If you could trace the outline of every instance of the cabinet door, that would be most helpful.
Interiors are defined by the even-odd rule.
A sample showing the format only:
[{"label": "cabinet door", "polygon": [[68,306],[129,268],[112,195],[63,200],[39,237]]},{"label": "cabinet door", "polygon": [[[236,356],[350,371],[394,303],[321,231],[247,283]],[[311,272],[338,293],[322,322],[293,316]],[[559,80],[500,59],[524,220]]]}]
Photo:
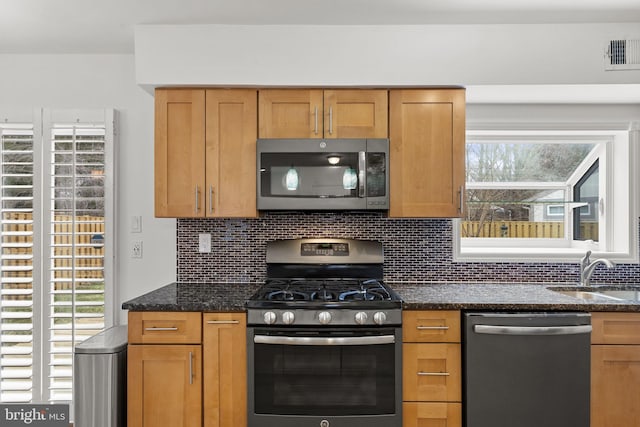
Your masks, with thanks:
[{"label": "cabinet door", "polygon": [[389,216],[394,217],[457,217],[462,215],[465,177],[465,97],[463,89],[428,89],[423,90],[390,90],[390,205]]},{"label": "cabinet door", "polygon": [[454,310],[431,310],[427,311],[403,311],[403,342],[460,342],[460,311]]},{"label": "cabinet door", "polygon": [[201,414],[202,382],[201,371],[201,345],[129,345],[128,350],[128,380],[127,393],[128,427],[201,427]]},{"label": "cabinet door", "polygon": [[256,217],[256,184],[257,90],[206,90],[206,159],[205,216],[210,217]]},{"label": "cabinet door", "polygon": [[155,217],[194,217],[203,216],[204,212],[203,198],[205,181],[204,177],[205,169],[204,147],[205,141],[205,90],[173,89],[157,89],[155,95]]},{"label": "cabinet door", "polygon": [[403,344],[403,401],[410,401],[461,402],[461,350],[459,344]]},{"label": "cabinet door", "polygon": [[203,321],[204,371],[204,427],[245,427],[247,423],[247,406],[246,389],[247,385],[246,332],[246,313],[205,313]]},{"label": "cabinet door", "polygon": [[593,329],[591,340],[591,344],[620,344],[624,345],[635,344],[640,344],[640,313],[610,312],[595,312],[591,314]]},{"label": "cabinet door", "polygon": [[388,138],[388,94],[386,90],[325,90],[324,95],[324,138]]},{"label": "cabinet door", "polygon": [[403,427],[462,427],[461,403],[444,403],[422,402],[405,402],[403,405]]},{"label": "cabinet door", "polygon": [[202,314],[199,312],[175,312],[129,311],[128,316],[128,342],[131,344],[201,344],[201,318]]},{"label": "cabinet door", "polygon": [[638,396],[640,396],[640,345],[592,345],[591,358],[591,427],[635,427],[640,425],[640,405],[638,405]]},{"label": "cabinet door", "polygon": [[323,92],[319,90],[266,89],[259,91],[259,138],[322,138]]}]

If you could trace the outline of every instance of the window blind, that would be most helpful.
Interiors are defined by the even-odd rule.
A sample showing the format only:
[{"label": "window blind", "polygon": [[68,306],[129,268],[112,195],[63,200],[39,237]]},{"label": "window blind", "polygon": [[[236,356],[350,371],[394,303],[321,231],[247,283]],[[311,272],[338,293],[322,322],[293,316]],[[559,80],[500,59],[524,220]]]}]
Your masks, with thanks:
[{"label": "window blind", "polygon": [[0,313],[1,330],[0,341],[0,402],[30,402],[33,397],[34,333],[33,297],[34,293],[34,223],[33,219],[34,195],[34,134],[32,125],[0,125],[1,174],[2,178],[1,199],[1,220],[2,224],[0,244],[1,270]]}]

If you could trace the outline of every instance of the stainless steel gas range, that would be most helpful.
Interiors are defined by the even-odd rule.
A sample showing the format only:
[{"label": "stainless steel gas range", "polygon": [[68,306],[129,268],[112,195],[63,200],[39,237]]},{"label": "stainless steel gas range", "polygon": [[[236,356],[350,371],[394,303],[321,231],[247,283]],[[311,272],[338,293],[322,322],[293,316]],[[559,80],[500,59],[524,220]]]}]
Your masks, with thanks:
[{"label": "stainless steel gas range", "polygon": [[268,242],[267,247],[267,281],[247,302],[248,322],[248,427],[398,427],[402,426],[401,321],[401,298],[382,281],[383,254],[381,242],[342,239],[298,239]]}]

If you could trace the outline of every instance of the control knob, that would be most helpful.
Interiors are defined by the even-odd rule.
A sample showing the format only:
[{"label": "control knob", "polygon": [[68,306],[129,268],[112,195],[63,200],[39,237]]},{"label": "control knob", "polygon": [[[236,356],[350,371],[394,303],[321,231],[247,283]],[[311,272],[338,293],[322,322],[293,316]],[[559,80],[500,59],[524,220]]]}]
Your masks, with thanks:
[{"label": "control knob", "polygon": [[294,323],[295,317],[294,313],[290,311],[287,311],[282,314],[283,323],[287,325],[290,325]]},{"label": "control knob", "polygon": [[385,313],[383,312],[376,312],[373,317],[374,322],[378,325],[381,325],[385,323],[387,317]]},{"label": "control knob", "polygon": [[265,312],[263,318],[265,323],[269,325],[273,324],[275,323],[277,318],[276,314],[272,311],[267,311],[269,312]]},{"label": "control knob", "polygon": [[319,322],[324,325],[328,324],[331,322],[332,318],[331,313],[324,311],[322,312],[320,312],[318,316]]},{"label": "control knob", "polygon": [[355,322],[359,325],[364,325],[366,322],[368,317],[366,312],[357,312],[355,315]]}]

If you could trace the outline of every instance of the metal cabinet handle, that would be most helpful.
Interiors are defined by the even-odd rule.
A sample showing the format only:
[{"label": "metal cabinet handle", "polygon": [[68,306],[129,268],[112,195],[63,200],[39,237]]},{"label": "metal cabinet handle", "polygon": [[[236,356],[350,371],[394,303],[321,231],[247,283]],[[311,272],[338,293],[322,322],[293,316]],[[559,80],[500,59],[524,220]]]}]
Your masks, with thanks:
[{"label": "metal cabinet handle", "polygon": [[421,371],[417,372],[418,377],[419,376],[450,376],[450,373],[446,372],[426,372]]},{"label": "metal cabinet handle", "polygon": [[318,107],[315,107],[315,117],[314,134],[318,135]]},{"label": "metal cabinet handle", "polygon": [[214,194],[213,187],[211,184],[209,187],[209,213],[212,214],[213,212],[213,196]]},{"label": "metal cabinet handle", "polygon": [[464,186],[460,186],[459,189],[459,209],[458,209],[461,215],[464,213]]},{"label": "metal cabinet handle", "polygon": [[189,352],[189,384],[193,384],[193,379],[194,375],[193,368],[193,352]]},{"label": "metal cabinet handle", "polygon": [[449,328],[449,326],[417,326],[416,329],[419,330],[448,330]]},{"label": "metal cabinet handle", "polygon": [[227,324],[239,324],[239,321],[237,320],[211,320],[206,322],[208,323],[206,324],[224,325]]},{"label": "metal cabinet handle", "polygon": [[144,331],[178,331],[178,327],[148,327],[144,329],[146,330]]},{"label": "metal cabinet handle", "polygon": [[197,184],[195,187],[195,214],[197,214],[199,210],[199,188]]},{"label": "metal cabinet handle", "polygon": [[332,135],[333,133],[333,128],[332,119],[333,121],[332,107],[330,107],[329,110],[329,134]]}]

